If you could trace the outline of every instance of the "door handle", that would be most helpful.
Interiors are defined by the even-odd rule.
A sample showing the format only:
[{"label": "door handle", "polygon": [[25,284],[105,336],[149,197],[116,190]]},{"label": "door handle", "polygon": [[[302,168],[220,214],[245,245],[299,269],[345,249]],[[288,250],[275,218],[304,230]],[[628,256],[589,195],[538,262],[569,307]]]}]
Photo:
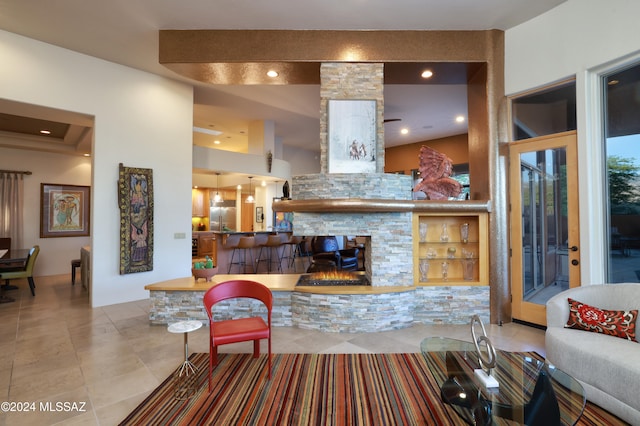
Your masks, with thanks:
[{"label": "door handle", "polygon": [[570,247],[570,250],[574,252],[578,251],[578,247],[574,245],[575,246]]}]

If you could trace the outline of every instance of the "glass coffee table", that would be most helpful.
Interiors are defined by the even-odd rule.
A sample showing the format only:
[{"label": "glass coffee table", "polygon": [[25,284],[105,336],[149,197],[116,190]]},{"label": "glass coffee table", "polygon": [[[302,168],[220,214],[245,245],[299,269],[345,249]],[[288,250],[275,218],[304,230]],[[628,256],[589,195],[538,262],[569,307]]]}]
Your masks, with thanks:
[{"label": "glass coffee table", "polygon": [[497,364],[491,375],[498,381],[498,387],[487,388],[476,378],[474,370],[479,368],[478,358],[474,343],[440,337],[425,338],[421,343],[421,351],[425,356],[429,368],[440,388],[442,401],[447,404],[465,421],[471,425],[504,425],[524,424],[532,426],[574,425],[582,415],[586,401],[583,388],[575,379],[545,361],[542,357],[529,353],[496,351]]}]

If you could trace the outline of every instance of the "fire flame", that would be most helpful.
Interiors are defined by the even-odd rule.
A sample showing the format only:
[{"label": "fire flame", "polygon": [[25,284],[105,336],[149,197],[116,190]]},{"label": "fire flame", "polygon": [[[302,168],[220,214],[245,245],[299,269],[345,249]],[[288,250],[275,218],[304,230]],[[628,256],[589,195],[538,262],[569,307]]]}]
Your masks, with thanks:
[{"label": "fire flame", "polygon": [[312,280],[321,281],[358,281],[357,275],[352,272],[344,271],[325,271],[321,272],[316,272],[311,274],[310,277]]}]

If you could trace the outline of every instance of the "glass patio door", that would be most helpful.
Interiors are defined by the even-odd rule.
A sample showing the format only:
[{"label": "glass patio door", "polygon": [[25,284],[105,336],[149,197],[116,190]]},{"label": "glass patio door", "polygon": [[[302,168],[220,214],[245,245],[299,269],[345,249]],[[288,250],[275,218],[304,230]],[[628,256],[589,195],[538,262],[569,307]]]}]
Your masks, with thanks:
[{"label": "glass patio door", "polygon": [[511,249],[512,315],[515,319],[546,326],[546,300],[567,288],[579,285],[579,251],[576,137],[575,131],[562,134],[532,139],[510,145]]}]

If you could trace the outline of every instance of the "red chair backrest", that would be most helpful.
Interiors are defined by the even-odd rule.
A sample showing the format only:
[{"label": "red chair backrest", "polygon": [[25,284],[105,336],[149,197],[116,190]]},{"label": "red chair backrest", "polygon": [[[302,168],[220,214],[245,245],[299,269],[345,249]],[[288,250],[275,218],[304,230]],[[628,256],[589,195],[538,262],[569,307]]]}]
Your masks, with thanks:
[{"label": "red chair backrest", "polygon": [[261,301],[267,308],[269,319],[270,319],[273,302],[273,296],[271,290],[262,284],[254,281],[246,280],[230,280],[218,284],[210,288],[204,295],[204,304],[210,320],[212,320],[212,315],[211,310],[212,306],[221,301],[236,298],[251,298]]}]

